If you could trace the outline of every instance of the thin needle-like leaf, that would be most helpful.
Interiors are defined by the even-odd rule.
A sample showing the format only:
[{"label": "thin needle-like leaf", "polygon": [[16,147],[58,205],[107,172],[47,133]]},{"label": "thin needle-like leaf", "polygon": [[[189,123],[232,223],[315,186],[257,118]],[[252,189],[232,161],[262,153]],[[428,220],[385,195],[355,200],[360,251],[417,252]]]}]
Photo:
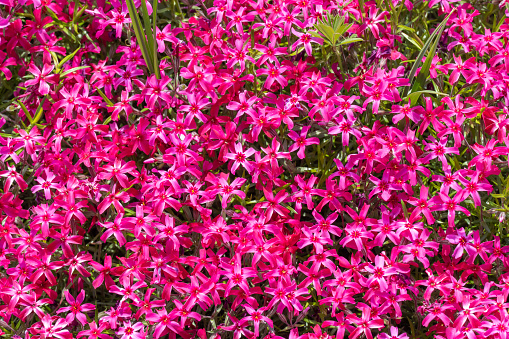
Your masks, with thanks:
[{"label": "thin needle-like leaf", "polygon": [[21,101],[17,100],[16,101],[20,106],[24,112],[30,123],[32,123],[33,120],[27,108],[26,107]]},{"label": "thin needle-like leaf", "polygon": [[154,58],[153,57],[153,53],[154,37],[152,33],[151,35],[152,30],[152,26],[151,25],[145,0],[141,0],[141,9],[144,25],[147,42],[148,50],[148,54],[152,63],[153,63]]},{"label": "thin needle-like leaf", "polygon": [[351,43],[363,41],[363,39],[361,38],[355,37],[351,37],[346,39],[345,39],[340,42],[339,45],[342,45],[351,44]]},{"label": "thin needle-like leaf", "polygon": [[44,112],[43,110],[43,106],[45,102],[47,97],[46,96],[41,100],[40,104],[37,109],[34,117],[27,129],[27,132],[29,132],[39,121],[41,119]]},{"label": "thin needle-like leaf", "polygon": [[153,55],[155,74],[157,79],[160,79],[160,72],[158,58],[157,33],[156,27],[157,23],[157,16],[158,0],[153,0],[153,5],[152,22],[153,26],[152,30],[153,34]]},{"label": "thin needle-like leaf", "polygon": [[150,73],[153,74],[155,69],[152,67],[152,60],[153,59],[149,58],[149,52],[148,54],[146,39],[142,31],[141,27],[141,23],[135,6],[133,0],[125,0],[128,8],[135,34],[143,56],[148,68]]},{"label": "thin needle-like leaf", "polygon": [[[450,17],[455,11],[455,8],[449,14],[440,24],[437,28],[430,36],[427,40],[420,52],[410,72],[409,79],[410,84],[412,84],[416,73],[421,63],[423,58],[431,44],[434,42],[433,54],[429,54],[428,57],[429,59],[429,55],[432,55],[429,64],[431,64],[431,60],[436,50],[437,45],[440,37],[444,29],[446,24]],[[408,95],[409,87],[406,87],[403,93],[404,97]],[[426,73],[426,70],[421,69],[420,75]],[[429,65],[428,67],[428,73],[429,71]],[[414,88],[412,85],[412,91]]]},{"label": "thin needle-like leaf", "polygon": [[81,51],[81,43],[79,47],[72,53],[68,55],[63,59],[60,61],[56,68],[56,72],[59,73],[59,72],[65,63],[75,56],[80,49]]}]

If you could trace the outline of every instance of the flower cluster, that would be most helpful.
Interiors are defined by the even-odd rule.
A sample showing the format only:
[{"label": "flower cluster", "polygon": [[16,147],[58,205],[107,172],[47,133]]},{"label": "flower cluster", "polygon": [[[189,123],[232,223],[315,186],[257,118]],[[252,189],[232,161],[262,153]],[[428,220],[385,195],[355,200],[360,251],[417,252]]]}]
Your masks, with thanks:
[{"label": "flower cluster", "polygon": [[243,338],[381,338],[506,339],[509,335],[509,235],[507,219],[509,190],[509,2],[449,0],[410,1],[314,0],[76,0],[0,0],[0,325],[1,333],[13,338],[42,339]]}]

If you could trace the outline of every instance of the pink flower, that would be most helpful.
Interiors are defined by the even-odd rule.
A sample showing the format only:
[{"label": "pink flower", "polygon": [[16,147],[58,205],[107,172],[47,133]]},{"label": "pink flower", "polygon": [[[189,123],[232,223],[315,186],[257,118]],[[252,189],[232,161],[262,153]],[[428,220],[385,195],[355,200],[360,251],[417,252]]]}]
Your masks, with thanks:
[{"label": "pink flower", "polygon": [[298,154],[299,159],[303,159],[305,156],[305,147],[311,145],[319,143],[319,139],[315,137],[311,138],[307,138],[307,134],[311,126],[306,126],[302,128],[300,135],[293,131],[289,131],[289,137],[296,142],[289,148],[289,152],[293,152],[298,149]]},{"label": "pink flower", "polygon": [[131,321],[129,321],[120,327],[116,334],[120,336],[121,339],[142,339],[146,337],[146,333],[144,329],[144,325],[140,322],[137,322],[133,325]]},{"label": "pink flower", "polygon": [[298,39],[291,47],[292,51],[294,51],[295,50],[297,46],[304,45],[305,50],[308,55],[312,55],[312,48],[311,44],[312,42],[321,45],[323,44],[323,39],[312,36],[310,33],[303,33],[299,32],[292,28],[292,32],[296,37],[297,35]]},{"label": "pink flower", "polygon": [[25,84],[30,86],[38,84],[39,85],[38,89],[40,94],[44,96],[49,93],[50,89],[49,84],[57,84],[58,80],[58,75],[54,74],[50,75],[54,68],[54,65],[44,64],[42,70],[38,68],[33,64],[30,64],[29,68],[29,72],[35,76],[35,79],[26,81]]},{"label": "pink flower", "polygon": [[370,328],[378,329],[381,328],[385,325],[383,319],[371,317],[371,309],[368,307],[363,307],[362,310],[362,314],[361,319],[354,314],[350,314],[346,317],[348,321],[357,325],[357,328],[350,334],[349,338],[354,339],[358,337],[363,334],[369,339],[373,338]]},{"label": "pink flower", "polygon": [[66,299],[70,306],[68,307],[63,307],[58,310],[57,313],[58,314],[65,312],[69,312],[65,319],[69,325],[75,318],[84,326],[87,322],[87,316],[82,312],[88,312],[94,310],[95,306],[91,304],[82,304],[85,298],[85,292],[86,291],[82,290],[75,299],[68,291],[64,292]]}]

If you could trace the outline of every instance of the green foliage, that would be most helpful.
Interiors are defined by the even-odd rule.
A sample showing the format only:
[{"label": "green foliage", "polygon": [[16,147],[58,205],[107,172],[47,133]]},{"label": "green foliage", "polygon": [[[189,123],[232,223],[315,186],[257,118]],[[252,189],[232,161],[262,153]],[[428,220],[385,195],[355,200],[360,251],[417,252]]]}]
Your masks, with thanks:
[{"label": "green foliage", "polygon": [[323,38],[325,42],[329,45],[333,47],[340,45],[347,44],[359,41],[362,41],[362,39],[355,37],[351,37],[340,41],[341,37],[352,27],[353,23],[345,23],[345,17],[339,16],[340,15],[333,16],[328,12],[327,15],[317,22],[314,27],[320,34],[313,32],[310,33],[316,37]]},{"label": "green foliage", "polygon": [[153,29],[151,25],[145,1],[141,1],[141,6],[144,23],[144,28],[142,25],[133,0],[126,0],[127,5],[138,44],[140,45],[141,51],[150,73],[155,74],[156,78],[160,79],[159,65],[157,58],[157,54],[156,33],[155,29],[157,18],[157,4],[153,8]]},{"label": "green foliage", "polygon": [[[422,91],[425,87],[425,83],[428,76],[431,64],[433,58],[436,54],[437,47],[447,22],[451,16],[455,12],[455,8],[441,23],[433,32],[429,37],[420,52],[410,72],[409,79],[410,85],[411,83],[412,93]],[[424,63],[414,83],[413,81],[420,65],[424,56],[430,47],[431,47]],[[418,96],[412,98],[412,104],[415,104]],[[409,88],[407,87],[404,91],[405,97],[408,93]]]}]

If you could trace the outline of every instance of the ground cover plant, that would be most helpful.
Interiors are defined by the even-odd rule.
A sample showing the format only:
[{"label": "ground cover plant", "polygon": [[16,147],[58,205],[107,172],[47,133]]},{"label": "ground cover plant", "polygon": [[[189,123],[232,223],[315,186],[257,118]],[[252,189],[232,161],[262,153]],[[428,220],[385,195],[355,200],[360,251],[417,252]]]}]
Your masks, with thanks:
[{"label": "ground cover plant", "polygon": [[507,338],[509,334],[509,230],[507,221],[509,189],[509,2],[476,0],[160,0],[0,0],[0,328],[2,337],[43,339],[242,338],[378,338],[382,339],[431,338]]}]

